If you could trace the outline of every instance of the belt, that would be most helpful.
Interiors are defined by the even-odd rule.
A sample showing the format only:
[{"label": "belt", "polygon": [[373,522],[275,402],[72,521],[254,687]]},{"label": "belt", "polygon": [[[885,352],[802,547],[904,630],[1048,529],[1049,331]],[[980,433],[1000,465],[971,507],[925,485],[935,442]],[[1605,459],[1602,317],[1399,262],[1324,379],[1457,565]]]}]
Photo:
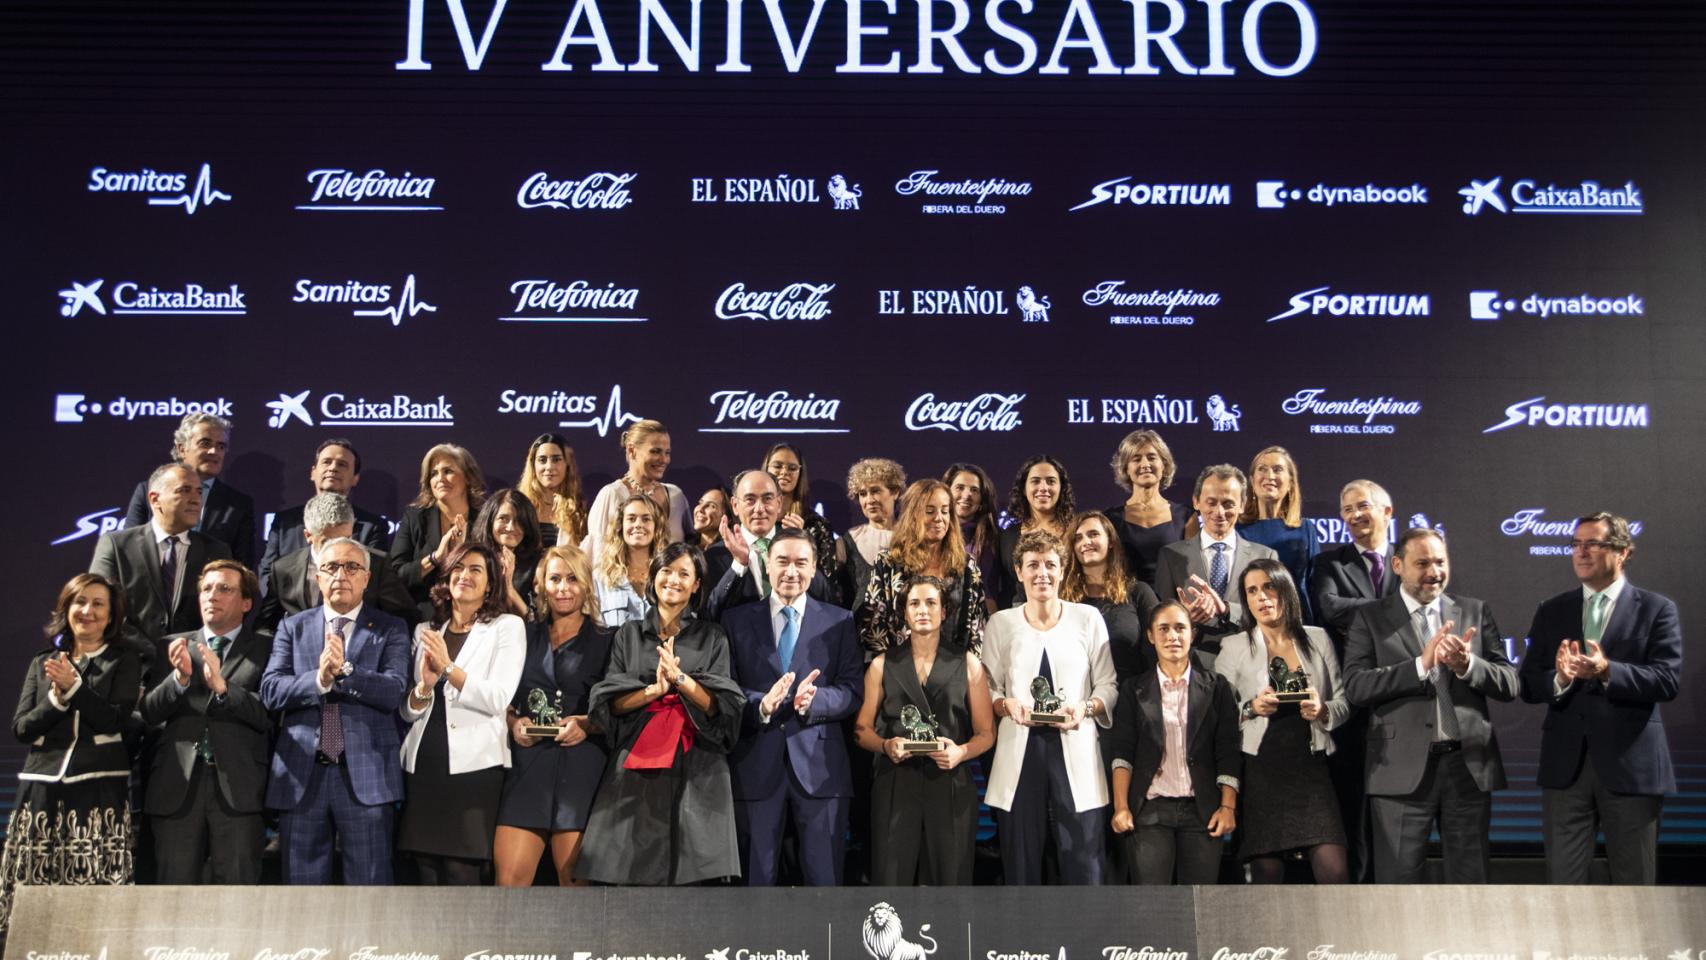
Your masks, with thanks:
[{"label": "belt", "polygon": [[317,763],[324,766],[341,765],[344,761],[342,756],[335,758],[329,756],[317,750],[315,758]]},{"label": "belt", "polygon": [[1453,753],[1462,750],[1463,746],[1462,742],[1458,740],[1443,740],[1430,743],[1429,750],[1430,755],[1439,755]]}]

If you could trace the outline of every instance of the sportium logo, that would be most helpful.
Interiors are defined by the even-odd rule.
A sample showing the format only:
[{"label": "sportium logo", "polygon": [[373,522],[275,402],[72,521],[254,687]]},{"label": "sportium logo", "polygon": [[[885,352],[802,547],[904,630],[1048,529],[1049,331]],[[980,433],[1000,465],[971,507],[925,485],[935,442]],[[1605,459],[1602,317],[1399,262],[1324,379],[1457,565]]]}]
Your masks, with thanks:
[{"label": "sportium logo", "polygon": [[[306,390],[296,394],[281,393],[278,400],[267,402],[269,427],[280,430],[294,421],[309,426],[455,426],[452,403],[441,394],[429,401],[418,401],[402,393],[373,402],[363,397],[351,398],[340,392],[325,393],[317,405],[311,402],[311,391]],[[313,413],[316,409],[319,415],[317,421]]]},{"label": "sportium logo", "polygon": [[1123,176],[1097,184],[1091,190],[1090,198],[1070,208],[1068,213],[1109,202],[1116,206],[1178,206],[1231,205],[1230,184],[1177,184],[1133,182],[1132,176]]},{"label": "sportium logo", "polygon": [[1497,291],[1473,291],[1469,293],[1470,315],[1473,320],[1492,321],[1499,320],[1506,312],[1518,312],[1543,319],[1565,316],[1644,316],[1644,297],[1631,293],[1620,296],[1600,297],[1585,293],[1569,296],[1557,297],[1534,293],[1520,299],[1515,297],[1505,298]]},{"label": "sportium logo", "polygon": [[228,315],[247,315],[245,293],[235,283],[219,289],[194,283],[164,288],[126,280],[114,284],[110,289],[111,306],[102,297],[101,292],[106,280],[97,279],[89,282],[72,282],[71,287],[57,291],[61,299],[60,314],[67,318],[76,318],[86,309],[96,314],[135,315],[191,316]]},{"label": "sportium logo", "polygon": [[1326,207],[1368,205],[1426,205],[1428,201],[1427,188],[1418,183],[1400,187],[1376,185],[1372,183],[1357,185],[1331,185],[1319,182],[1311,186],[1290,186],[1283,180],[1257,181],[1256,188],[1257,207],[1265,209],[1283,209],[1290,205],[1302,206],[1307,205]]},{"label": "sportium logo", "polygon": [[162,172],[147,168],[137,171],[118,171],[96,166],[90,172],[87,190],[93,193],[143,194],[147,196],[147,205],[158,207],[181,207],[186,215],[192,215],[216,202],[232,201],[232,195],[213,187],[211,165],[204,162],[193,178],[188,172]]},{"label": "sportium logo", "polygon": [[401,284],[372,284],[354,280],[332,283],[303,279],[296,281],[292,303],[353,305],[350,314],[355,317],[386,317],[393,326],[398,326],[405,317],[413,317],[422,312],[437,312],[438,308],[417,296],[415,275],[409,274]]},{"label": "sportium logo", "polygon": [[1648,404],[1636,403],[1604,404],[1600,403],[1547,403],[1544,396],[1520,401],[1507,407],[1504,420],[1483,430],[1483,434],[1501,431],[1516,426],[1576,429],[1647,429],[1650,423]]},{"label": "sportium logo", "polygon": [[1268,318],[1266,322],[1271,323],[1302,314],[1317,316],[1388,317],[1430,316],[1430,303],[1428,294],[1398,293],[1346,293],[1334,292],[1331,287],[1323,286],[1301,292],[1289,298],[1290,309]]},{"label": "sportium logo", "polygon": [[1573,185],[1539,184],[1533,179],[1516,180],[1504,191],[1502,176],[1488,180],[1472,180],[1469,185],[1456,191],[1465,199],[1461,209],[1466,215],[1475,216],[1488,209],[1501,213],[1534,214],[1605,214],[1640,215],[1645,212],[1641,189],[1630,180],[1621,186],[1606,187],[1589,179]]}]

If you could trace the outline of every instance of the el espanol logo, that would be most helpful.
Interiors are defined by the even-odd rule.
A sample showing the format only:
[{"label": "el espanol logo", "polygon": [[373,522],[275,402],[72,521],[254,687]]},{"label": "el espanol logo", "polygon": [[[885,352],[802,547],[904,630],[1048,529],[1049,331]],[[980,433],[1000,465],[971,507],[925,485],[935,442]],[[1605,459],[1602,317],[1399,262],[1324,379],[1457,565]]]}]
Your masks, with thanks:
[{"label": "el espanol logo", "polygon": [[824,190],[820,193],[817,179],[792,176],[784,173],[771,178],[725,177],[695,177],[691,183],[691,203],[753,204],[792,204],[797,205],[820,204],[826,195],[833,211],[858,211],[863,193],[859,183],[850,183],[842,173],[835,173],[828,178]]},{"label": "el espanol logo", "polygon": [[318,406],[319,423],[310,411],[310,389],[296,394],[280,393],[278,400],[265,402],[271,412],[266,423],[273,429],[282,429],[294,421],[307,426],[455,426],[452,404],[441,394],[431,401],[417,401],[406,394],[398,393],[384,400],[372,401],[362,397],[351,399],[341,392],[324,393]]},{"label": "el espanol logo", "polygon": [[715,315],[721,319],[786,320],[822,320],[832,312],[827,295],[837,287],[834,283],[795,282],[775,290],[761,291],[749,290],[744,282],[736,282],[725,288],[716,300]]},{"label": "el espanol logo", "polygon": [[1032,193],[1033,187],[1029,181],[1011,181],[1001,177],[954,180],[937,178],[941,171],[937,169],[915,170],[895,183],[896,193],[902,196],[922,195],[927,198],[920,211],[929,214],[982,214],[999,215],[1008,212],[1005,203],[989,203],[991,198],[1025,197]]},{"label": "el espanol logo", "polygon": [[[114,284],[111,290],[111,313],[119,315],[202,316],[239,316],[248,314],[245,294],[235,282],[222,289],[215,289],[196,283],[188,283],[176,288],[163,288],[127,280]],[[61,299],[60,314],[67,318],[77,317],[86,308],[99,315],[106,315],[109,308],[99,294],[105,279],[98,279],[85,283],[73,281],[70,287],[57,292]]]},{"label": "el espanol logo", "polygon": [[1597,297],[1588,293],[1558,297],[1535,293],[1522,298],[1502,298],[1499,291],[1471,291],[1469,295],[1471,320],[1499,320],[1505,312],[1518,312],[1543,319],[1564,316],[1644,316],[1644,297],[1631,293],[1619,296]]},{"label": "el espanol logo", "polygon": [[1010,432],[1022,424],[1019,406],[1027,394],[982,393],[967,401],[939,401],[933,392],[926,392],[913,400],[904,414],[904,425],[911,431],[938,430],[961,432]]},{"label": "el espanol logo", "polygon": [[1644,202],[1640,188],[1630,180],[1620,187],[1603,187],[1597,181],[1585,180],[1575,185],[1561,187],[1554,184],[1540,186],[1532,178],[1513,181],[1507,192],[1502,190],[1502,176],[1486,180],[1471,180],[1470,184],[1456,191],[1464,198],[1462,212],[1473,217],[1489,208],[1500,213],[1575,215],[1640,215],[1644,213]]},{"label": "el espanol logo", "polygon": [[233,195],[214,188],[210,163],[203,163],[192,184],[190,175],[186,172],[161,172],[148,168],[138,171],[114,171],[104,167],[96,167],[91,170],[87,191],[94,193],[130,193],[147,195],[147,205],[158,207],[179,206],[189,216],[220,201],[230,202]]},{"label": "el espanol logo", "polygon": [[1332,292],[1331,286],[1322,286],[1297,293],[1289,298],[1290,309],[1268,318],[1266,322],[1271,323],[1302,314],[1315,316],[1394,317],[1430,316],[1430,295],[1411,293],[1348,293]]},{"label": "el espanol logo", "polygon": [[1114,313],[1109,315],[1109,325],[1156,326],[1190,326],[1196,323],[1198,310],[1219,306],[1221,299],[1220,293],[1185,288],[1137,290],[1125,291],[1126,280],[1106,280],[1085,291],[1080,299],[1087,306],[1095,307],[1110,306],[1128,311],[1144,311],[1139,313]]},{"label": "el espanol logo", "polygon": [[436,177],[419,177],[406,170],[401,175],[392,175],[378,167],[359,174],[345,168],[319,168],[311,171],[305,176],[311,188],[308,202],[296,205],[295,210],[314,212],[378,212],[411,213],[444,211],[444,207],[432,200],[437,184]]},{"label": "el espanol logo", "polygon": [[526,178],[517,190],[516,203],[522,209],[552,208],[559,210],[619,210],[634,202],[629,186],[637,177],[637,173],[593,172],[577,179],[553,179],[547,172],[539,171]]},{"label": "el espanol logo", "polygon": [[1231,204],[1231,186],[1227,184],[1180,184],[1132,182],[1134,178],[1128,175],[1105,181],[1092,187],[1090,198],[1070,208],[1067,212],[1074,212],[1106,203],[1138,207],[1161,206],[1226,206]]},{"label": "el espanol logo", "polygon": [[[411,272],[401,284],[373,284],[352,280],[335,283],[318,282],[310,279],[301,279],[296,282],[291,302],[301,304],[360,304],[350,311],[353,317],[388,317],[392,326],[398,326],[404,317],[412,317],[424,312],[437,312],[437,307],[418,298],[416,290],[416,277]],[[393,289],[398,295],[393,303]]]},{"label": "el espanol logo", "polygon": [[646,322],[647,318],[635,314],[640,293],[637,288],[620,287],[612,281],[600,286],[582,279],[563,282],[545,279],[524,279],[513,282],[509,287],[510,294],[516,298],[513,313],[499,318],[505,322],[552,323],[623,323]]},{"label": "el espanol logo", "polygon": [[1256,182],[1256,206],[1263,209],[1285,209],[1290,204],[1306,204],[1330,208],[1335,207],[1377,205],[1426,205],[1428,201],[1427,187],[1417,183],[1402,187],[1381,186],[1371,183],[1348,186],[1339,186],[1317,183],[1309,187],[1289,187],[1283,179]]},{"label": "el espanol logo", "polygon": [[[1198,425],[1204,421],[1198,415],[1195,399],[1158,394],[1152,397],[1124,398],[1102,398],[1097,405],[1090,398],[1069,398],[1067,422],[1071,425],[1113,424],[1128,425]],[[1239,405],[1228,403],[1221,394],[1213,394],[1203,403],[1203,413],[1214,432],[1239,432],[1242,413]]]},{"label": "el espanol logo", "polygon": [[[974,284],[956,289],[916,289],[908,291],[888,289],[878,291],[878,315],[899,316],[1009,316],[1013,312],[1008,303],[1006,291],[994,288],[985,289]],[[1020,285],[1014,293],[1012,307],[1016,307],[1023,323],[1048,323],[1052,303],[1047,295],[1039,296],[1031,285]]]}]

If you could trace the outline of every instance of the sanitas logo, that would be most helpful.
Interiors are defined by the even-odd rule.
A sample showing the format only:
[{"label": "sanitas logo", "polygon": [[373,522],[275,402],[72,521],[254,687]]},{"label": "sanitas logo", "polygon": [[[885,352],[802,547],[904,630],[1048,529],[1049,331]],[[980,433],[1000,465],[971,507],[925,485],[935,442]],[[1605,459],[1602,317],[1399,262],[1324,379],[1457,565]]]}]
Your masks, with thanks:
[{"label": "sanitas logo", "polygon": [[[196,283],[189,283],[177,289],[163,289],[157,286],[143,286],[135,281],[119,281],[111,289],[112,313],[119,315],[173,315],[180,316],[247,315],[245,295],[237,284],[230,284],[227,288],[215,290]],[[98,294],[105,281],[99,279],[86,283],[72,282],[71,287],[57,291],[63,302],[60,308],[61,315],[68,318],[78,316],[86,306],[97,314],[105,315],[109,309]]]},{"label": "sanitas logo", "polygon": [[709,401],[716,411],[713,426],[698,428],[701,433],[731,433],[846,434],[850,429],[833,426],[815,426],[809,424],[833,424],[838,418],[840,399],[820,398],[813,392],[802,398],[795,397],[785,390],[776,390],[767,395],[744,390],[720,390],[710,395]]},{"label": "sanitas logo", "polygon": [[853,211],[859,209],[862,190],[858,183],[849,184],[844,175],[837,173],[828,178],[824,191],[820,195],[817,179],[792,176],[786,173],[766,178],[733,177],[717,178],[692,178],[690,202],[699,203],[751,204],[820,204],[825,194],[829,197],[834,211]]},{"label": "sanitas logo", "polygon": [[518,190],[516,200],[518,207],[523,209],[552,208],[560,210],[620,210],[634,201],[628,186],[637,177],[636,173],[595,172],[578,179],[552,179],[545,171],[537,172],[525,179]]},{"label": "sanitas logo", "polygon": [[1483,434],[1501,431],[1513,426],[1585,429],[1646,429],[1649,425],[1649,408],[1647,404],[1626,403],[1620,404],[1548,404],[1543,396],[1516,402],[1505,409],[1505,420],[1483,430]]},{"label": "sanitas logo", "polygon": [[1371,183],[1353,186],[1336,186],[1320,183],[1307,188],[1288,187],[1284,180],[1257,181],[1256,188],[1257,207],[1267,209],[1285,209],[1289,203],[1305,203],[1327,207],[1358,205],[1424,205],[1428,203],[1427,188],[1419,183],[1403,187],[1379,186]]},{"label": "sanitas logo", "polygon": [[[325,393],[318,406],[319,425],[342,426],[455,426],[455,421],[451,403],[442,394],[430,401],[421,402],[399,393],[386,400],[370,401],[364,398],[349,399],[343,392]],[[272,412],[268,419],[268,427],[281,429],[296,420],[309,427],[318,425],[310,411],[310,390],[293,395],[281,393],[278,400],[265,403]]]},{"label": "sanitas logo", "polygon": [[[1500,524],[1500,532],[1509,537],[1529,537],[1566,541],[1573,536],[1576,524],[1574,519],[1550,521],[1544,519],[1545,508],[1528,508],[1519,510]],[[1529,555],[1542,556],[1570,555],[1572,551],[1568,543],[1531,544],[1528,549]],[[1630,521],[1629,526],[1631,536],[1638,536],[1644,525],[1639,521]]]},{"label": "sanitas logo", "polygon": [[182,172],[159,172],[146,168],[138,172],[120,172],[98,167],[91,169],[87,190],[91,192],[148,194],[147,202],[149,206],[180,206],[188,216],[219,201],[232,201],[232,195],[213,188],[210,164],[203,163],[192,186],[189,174]]},{"label": "sanitas logo", "polygon": [[372,169],[363,174],[340,168],[323,168],[310,171],[306,178],[311,187],[309,202],[295,206],[297,210],[316,212],[398,212],[405,213],[442,211],[445,207],[432,202],[437,179],[430,177],[417,177],[407,170],[398,176],[392,176],[382,169]]},{"label": "sanitas logo", "polygon": [[1545,319],[1556,316],[1644,316],[1644,298],[1632,293],[1619,296],[1599,297],[1586,293],[1572,296],[1554,297],[1533,293],[1519,300],[1515,297],[1503,299],[1498,291],[1472,291],[1469,295],[1471,318],[1475,320],[1499,320],[1504,312],[1520,311],[1524,314]]},{"label": "sanitas logo", "polygon": [[1560,187],[1554,184],[1539,186],[1534,179],[1514,180],[1509,189],[1507,206],[1506,195],[1501,192],[1502,176],[1485,181],[1473,180],[1457,192],[1465,199],[1461,209],[1467,215],[1474,216],[1489,208],[1501,213],[1538,214],[1606,214],[1641,215],[1645,210],[1640,188],[1630,180],[1621,187],[1606,188],[1591,179],[1572,186]]},{"label": "sanitas logo", "polygon": [[837,286],[833,283],[796,282],[773,291],[749,291],[744,283],[736,282],[725,289],[719,296],[715,305],[715,315],[721,319],[786,320],[820,320],[832,313],[827,296]]},{"label": "sanitas logo", "polygon": [[393,326],[399,326],[404,316],[413,317],[422,312],[437,312],[437,307],[417,298],[415,274],[409,274],[401,285],[394,288],[399,291],[396,302],[392,302],[393,285],[389,284],[371,284],[350,280],[339,283],[325,283],[304,279],[296,281],[292,303],[329,304],[366,304],[352,310],[351,315],[357,317],[387,317]]},{"label": "sanitas logo", "polygon": [[61,423],[83,422],[87,416],[106,415],[116,419],[131,421],[141,417],[157,417],[177,419],[192,413],[207,413],[230,419],[233,415],[233,403],[222,397],[208,400],[184,401],[174,397],[163,400],[131,400],[122,396],[108,402],[90,401],[82,394],[57,394],[55,405],[55,421]]},{"label": "sanitas logo", "polygon": [[1421,401],[1406,401],[1384,396],[1370,398],[1322,399],[1326,388],[1303,388],[1282,403],[1282,411],[1287,414],[1317,417],[1360,418],[1362,423],[1315,423],[1310,425],[1310,433],[1318,434],[1391,434],[1396,432],[1393,424],[1375,423],[1376,419],[1419,415],[1422,409]]},{"label": "sanitas logo", "polygon": [[72,531],[52,541],[49,546],[57,546],[69,542],[90,537],[97,537],[122,528],[125,519],[120,507],[116,506],[84,515],[75,521]]},{"label": "sanitas logo", "polygon": [[1105,203],[1136,206],[1176,206],[1231,205],[1230,184],[1196,184],[1132,183],[1132,176],[1124,176],[1100,183],[1091,188],[1091,198],[1070,208],[1069,213]]},{"label": "sanitas logo", "polygon": [[511,389],[501,392],[498,413],[528,415],[547,414],[576,418],[559,420],[558,428],[579,428],[596,429],[600,436],[607,436],[613,430],[619,431],[628,424],[637,422],[642,418],[623,409],[621,384],[614,384],[610,389],[608,397],[600,408],[599,398],[593,394],[572,394],[562,390],[556,390],[543,394],[531,394]]},{"label": "sanitas logo", "polygon": [[1270,323],[1306,313],[1311,315],[1389,317],[1430,316],[1429,296],[1425,294],[1361,293],[1352,294],[1327,292],[1332,288],[1323,286],[1297,293],[1289,299],[1291,309],[1266,319]]},{"label": "sanitas logo", "polygon": [[1003,204],[988,202],[991,197],[1027,197],[1033,190],[1032,183],[1024,181],[1010,181],[1004,178],[996,177],[982,179],[938,180],[939,169],[916,170],[895,183],[896,193],[902,196],[921,194],[933,199],[963,199],[969,202],[948,204],[927,202],[921,206],[922,212],[933,214],[1004,214],[1008,208]]},{"label": "sanitas logo", "polygon": [[512,314],[498,318],[504,322],[535,323],[626,323],[645,322],[648,318],[633,313],[637,308],[639,289],[618,287],[614,282],[606,282],[602,286],[580,279],[561,283],[545,279],[523,279],[510,284],[509,292],[516,299]]},{"label": "sanitas logo", "polygon": [[1106,280],[1085,291],[1080,298],[1084,304],[1092,307],[1111,306],[1125,310],[1139,310],[1144,312],[1109,314],[1109,325],[1168,326],[1189,326],[1196,323],[1196,311],[1220,305],[1220,293],[1183,288],[1126,291],[1124,280]]},{"label": "sanitas logo", "polygon": [[1005,432],[1014,430],[1022,424],[1018,406],[1026,398],[1025,394],[982,393],[968,401],[940,402],[933,393],[925,393],[916,398],[907,408],[904,419],[905,426],[912,431],[933,430],[980,432]]},{"label": "sanitas logo", "polygon": [[[1158,394],[1152,397],[1126,398],[1103,398],[1095,407],[1089,398],[1068,398],[1067,403],[1069,425],[1103,424],[1196,425],[1204,422],[1198,415],[1195,399]],[[1229,404],[1219,393],[1208,397],[1202,411],[1215,432],[1236,432],[1240,431],[1241,409],[1238,404]]]}]

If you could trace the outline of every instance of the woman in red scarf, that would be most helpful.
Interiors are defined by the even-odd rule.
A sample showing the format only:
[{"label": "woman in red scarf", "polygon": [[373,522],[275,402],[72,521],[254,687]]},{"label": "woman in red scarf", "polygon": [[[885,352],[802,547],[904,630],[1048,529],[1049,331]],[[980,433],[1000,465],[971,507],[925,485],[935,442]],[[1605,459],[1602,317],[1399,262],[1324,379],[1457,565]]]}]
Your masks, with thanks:
[{"label": "woman in red scarf", "polygon": [[590,692],[589,718],[593,727],[606,730],[614,753],[590,815],[575,878],[601,883],[641,885],[689,884],[739,875],[740,867],[727,755],[738,740],[746,698],[731,677],[727,636],[719,625],[695,618],[705,577],[705,561],[697,546],[674,542],[651,559],[646,597],[653,607],[643,619],[626,623],[615,636],[607,675]]}]

